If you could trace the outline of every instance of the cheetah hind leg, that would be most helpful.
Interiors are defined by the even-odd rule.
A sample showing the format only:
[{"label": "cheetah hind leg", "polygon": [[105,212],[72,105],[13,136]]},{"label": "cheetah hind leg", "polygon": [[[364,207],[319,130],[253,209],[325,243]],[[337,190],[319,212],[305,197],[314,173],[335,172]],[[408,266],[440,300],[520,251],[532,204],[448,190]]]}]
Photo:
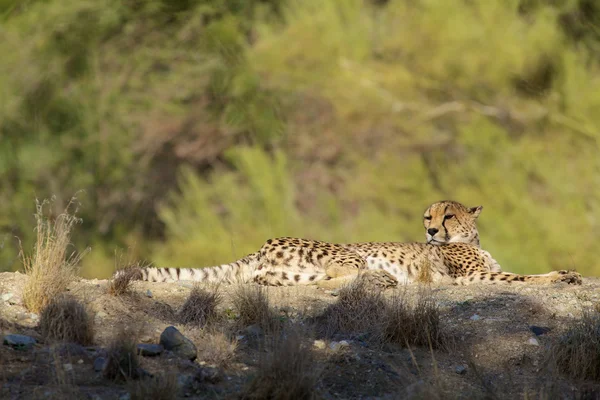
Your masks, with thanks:
[{"label": "cheetah hind leg", "polygon": [[384,288],[394,287],[398,285],[397,279],[386,271],[382,270],[370,270],[358,269],[353,266],[342,266],[335,264],[333,264],[326,269],[326,274],[330,279],[317,282],[318,287],[329,290],[334,290],[350,283],[356,279],[363,279],[368,285],[379,288]]}]

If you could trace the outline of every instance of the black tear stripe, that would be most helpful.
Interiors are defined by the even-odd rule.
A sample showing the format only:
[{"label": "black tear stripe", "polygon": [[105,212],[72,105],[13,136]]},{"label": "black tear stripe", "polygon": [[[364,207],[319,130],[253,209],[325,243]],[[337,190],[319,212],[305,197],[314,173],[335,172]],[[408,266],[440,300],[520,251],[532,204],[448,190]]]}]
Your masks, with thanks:
[{"label": "black tear stripe", "polygon": [[176,268],[177,280],[181,279],[180,278],[180,272],[181,272],[179,267]]},{"label": "black tear stripe", "polygon": [[203,280],[207,280],[208,278],[208,273],[207,269],[204,269],[202,270],[203,274]]}]

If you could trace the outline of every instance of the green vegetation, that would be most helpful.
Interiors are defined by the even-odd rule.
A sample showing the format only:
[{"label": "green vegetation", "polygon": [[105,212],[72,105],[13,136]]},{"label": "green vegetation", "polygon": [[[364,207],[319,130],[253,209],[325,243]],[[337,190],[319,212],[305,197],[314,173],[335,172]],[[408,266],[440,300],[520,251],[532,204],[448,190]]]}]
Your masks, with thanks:
[{"label": "green vegetation", "polygon": [[227,262],[256,249],[270,235],[299,235],[335,241],[374,240],[422,241],[421,213],[430,202],[447,198],[486,208],[480,220],[482,244],[508,271],[536,273],[559,268],[576,268],[584,274],[600,274],[593,243],[600,232],[600,6],[589,0],[520,0],[475,2],[435,0],[402,1],[233,0],[65,1],[0,1],[0,203],[0,270],[20,269],[17,236],[28,249],[35,240],[33,226],[34,199],[56,196],[56,212],[62,210],[75,191],[85,189],[79,216],[84,220],[72,238],[78,248],[93,247],[83,261],[84,276],[107,276],[112,272],[114,251],[127,248],[133,258],[171,265],[200,265]]}]

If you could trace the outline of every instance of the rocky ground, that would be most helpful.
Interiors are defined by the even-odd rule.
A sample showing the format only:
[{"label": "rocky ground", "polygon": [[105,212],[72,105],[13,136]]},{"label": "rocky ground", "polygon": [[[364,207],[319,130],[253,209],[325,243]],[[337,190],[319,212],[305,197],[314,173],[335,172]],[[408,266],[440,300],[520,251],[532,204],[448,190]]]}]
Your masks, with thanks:
[{"label": "rocky ground", "polygon": [[[451,339],[445,349],[409,348],[390,343],[372,344],[357,335],[326,337],[310,337],[315,360],[311,368],[318,374],[315,398],[344,399],[449,398],[600,398],[600,383],[569,379],[551,368],[549,349],[567,329],[577,323],[584,311],[600,308],[600,278],[586,278],[581,286],[558,284],[543,286],[431,286],[431,293],[440,308],[444,330]],[[119,327],[128,327],[139,343],[147,345],[148,352],[159,351],[159,355],[140,357],[144,373],[156,376],[172,373],[176,378],[177,398],[238,398],[255,374],[265,352],[259,339],[265,335],[258,326],[234,327],[237,316],[232,301],[236,286],[221,286],[223,300],[218,312],[227,320],[219,329],[206,329],[178,323],[176,315],[192,289],[189,284],[134,282],[132,294],[117,297],[107,294],[107,280],[78,280],[69,289],[71,294],[82,301],[94,316],[94,345],[88,347],[45,343],[38,328],[39,316],[28,312],[22,305],[21,291],[27,276],[17,273],[0,273],[0,337],[5,337],[4,345],[0,346],[0,399],[57,398],[124,399],[132,398],[130,385],[107,380],[102,373],[107,348]],[[328,305],[338,301],[336,293],[328,293],[313,287],[267,288],[269,302],[282,320],[303,324],[309,317],[319,315]],[[174,327],[195,345],[198,357],[192,360],[157,346],[169,326]],[[35,343],[11,344],[11,340],[22,340],[10,334],[20,334],[35,339]],[[408,297],[415,296],[422,288],[412,286],[400,289]]]}]

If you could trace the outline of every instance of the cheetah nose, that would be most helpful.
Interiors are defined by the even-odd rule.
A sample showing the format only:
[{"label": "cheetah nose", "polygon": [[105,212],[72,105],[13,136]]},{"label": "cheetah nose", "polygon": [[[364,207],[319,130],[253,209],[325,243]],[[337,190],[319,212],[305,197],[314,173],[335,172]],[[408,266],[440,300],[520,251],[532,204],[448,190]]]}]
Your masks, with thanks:
[{"label": "cheetah nose", "polygon": [[440,231],[438,230],[440,229],[434,228],[430,228],[426,231],[432,236],[433,236]]}]

